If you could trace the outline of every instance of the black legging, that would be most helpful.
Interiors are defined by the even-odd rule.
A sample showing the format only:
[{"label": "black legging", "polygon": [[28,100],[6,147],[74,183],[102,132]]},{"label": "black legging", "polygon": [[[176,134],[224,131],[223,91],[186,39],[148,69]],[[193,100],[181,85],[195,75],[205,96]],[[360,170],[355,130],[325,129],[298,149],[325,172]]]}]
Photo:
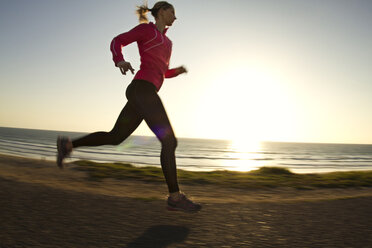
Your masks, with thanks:
[{"label": "black legging", "polygon": [[161,165],[168,187],[170,193],[179,191],[177,176],[175,154],[175,150],[177,146],[177,142],[172,127],[160,98],[157,93],[156,88],[152,83],[142,80],[133,80],[126,90],[127,103],[124,107],[119,116],[113,129],[109,132],[96,132],[72,141],[74,148],[85,146],[117,145],[124,141],[127,137],[131,135],[140,124],[144,120],[160,141],[162,146],[161,153]]}]

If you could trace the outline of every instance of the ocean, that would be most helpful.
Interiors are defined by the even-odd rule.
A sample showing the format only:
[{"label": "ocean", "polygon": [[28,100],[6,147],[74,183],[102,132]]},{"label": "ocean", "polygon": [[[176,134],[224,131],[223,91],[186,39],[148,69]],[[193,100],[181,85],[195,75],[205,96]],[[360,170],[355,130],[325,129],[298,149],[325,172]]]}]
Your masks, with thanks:
[{"label": "ocean", "polygon": [[[280,142],[242,143],[238,143],[226,140],[217,140],[178,138],[178,146],[176,151],[177,167],[181,169],[195,171],[229,170],[238,171],[249,171],[265,166],[285,167],[296,173],[315,173],[341,171],[372,170],[372,145],[344,144],[291,143]],[[86,160],[101,162],[128,162],[138,166],[160,166],[160,143],[155,137],[139,136],[132,136],[118,146],[103,146],[90,148],[86,147],[76,149],[67,161]],[[56,131],[25,129],[0,127],[0,153],[12,155],[47,160],[55,160],[56,154],[56,140],[59,134],[74,138],[87,134],[85,133]]]}]

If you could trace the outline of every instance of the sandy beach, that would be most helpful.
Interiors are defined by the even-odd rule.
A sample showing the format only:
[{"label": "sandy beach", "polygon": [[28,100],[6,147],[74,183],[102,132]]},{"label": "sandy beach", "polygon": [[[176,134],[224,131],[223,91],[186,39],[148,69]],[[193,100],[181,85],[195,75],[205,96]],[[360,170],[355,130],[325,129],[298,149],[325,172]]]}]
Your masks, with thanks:
[{"label": "sandy beach", "polygon": [[197,201],[203,203],[203,209],[200,213],[194,214],[166,211],[165,204],[167,189],[165,183],[149,183],[133,180],[120,180],[106,179],[100,182],[90,180],[84,172],[76,170],[72,163],[64,170],[59,170],[52,161],[47,161],[0,155],[0,224],[0,247],[193,247],[371,247],[372,239],[372,210],[372,188],[326,189],[302,190],[290,188],[260,189],[234,189],[208,185],[199,186],[183,185],[181,180],[181,189]]}]

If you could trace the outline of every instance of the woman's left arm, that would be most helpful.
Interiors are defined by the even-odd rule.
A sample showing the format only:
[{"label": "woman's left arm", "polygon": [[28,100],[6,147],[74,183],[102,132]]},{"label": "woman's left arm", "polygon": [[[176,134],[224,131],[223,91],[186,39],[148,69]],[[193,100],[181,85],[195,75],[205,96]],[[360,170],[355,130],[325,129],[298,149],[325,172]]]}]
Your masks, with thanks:
[{"label": "woman's left arm", "polygon": [[135,27],[129,31],[125,33],[123,33],[115,37],[112,41],[110,47],[113,56],[113,60],[116,66],[117,66],[119,62],[124,61],[124,56],[122,52],[122,48],[127,45],[133,42],[141,40],[143,37],[143,33],[145,32],[146,24],[139,24],[139,25]]},{"label": "woman's left arm", "polygon": [[181,66],[176,68],[170,69],[168,69],[165,73],[165,78],[170,78],[175,77],[181,74],[186,73],[187,73],[187,71],[185,67],[183,66]]}]

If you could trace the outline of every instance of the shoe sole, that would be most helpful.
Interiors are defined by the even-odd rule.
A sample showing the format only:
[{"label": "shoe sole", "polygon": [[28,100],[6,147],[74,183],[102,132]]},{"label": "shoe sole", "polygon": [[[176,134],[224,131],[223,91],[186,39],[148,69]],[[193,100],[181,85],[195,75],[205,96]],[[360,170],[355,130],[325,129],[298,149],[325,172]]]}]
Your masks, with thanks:
[{"label": "shoe sole", "polygon": [[57,140],[57,165],[60,169],[64,169],[64,167],[63,160],[65,156],[63,155],[64,151],[63,153],[63,147],[65,144],[66,143],[64,139],[60,137]]}]

